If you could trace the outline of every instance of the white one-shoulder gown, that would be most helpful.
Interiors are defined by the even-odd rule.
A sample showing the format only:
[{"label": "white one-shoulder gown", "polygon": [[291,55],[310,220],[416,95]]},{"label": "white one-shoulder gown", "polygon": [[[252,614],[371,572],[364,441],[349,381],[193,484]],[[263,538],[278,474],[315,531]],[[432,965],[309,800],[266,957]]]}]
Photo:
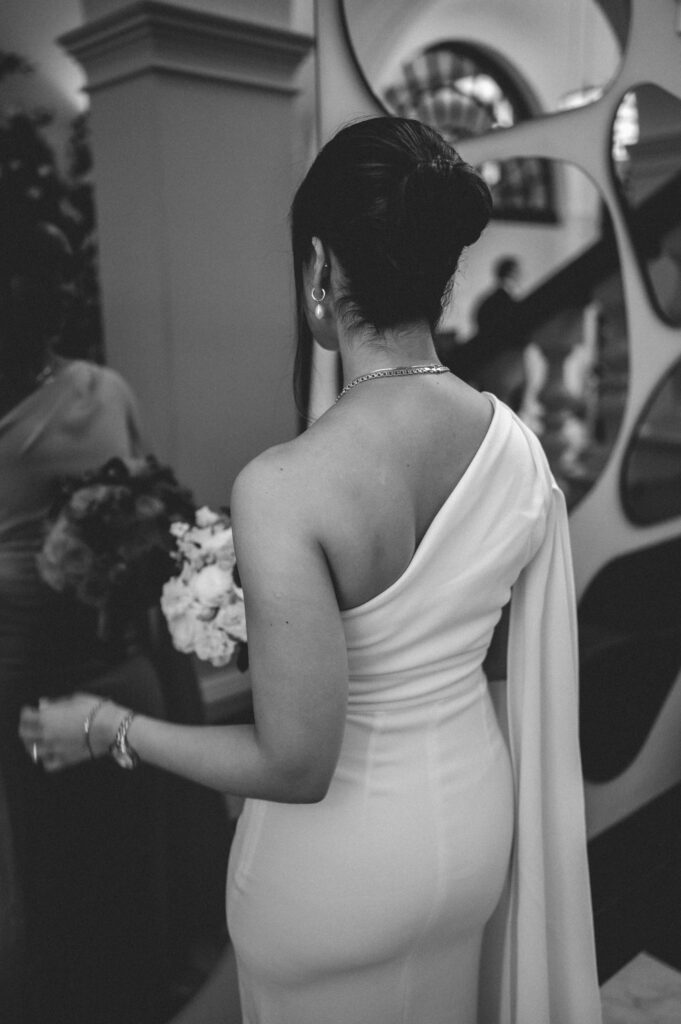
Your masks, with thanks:
[{"label": "white one-shoulder gown", "polygon": [[[249,799],[239,821],[228,872],[228,928],[236,951],[244,1024],[598,1024],[600,1019],[587,869],[578,742],[574,600],[565,508],[537,440],[498,399],[488,433],[459,483],[434,519],[405,573],[385,592],[343,615],[351,683],[341,755],[327,796],[318,804],[296,806]],[[499,725],[482,666],[495,624],[512,595],[507,691]]]}]

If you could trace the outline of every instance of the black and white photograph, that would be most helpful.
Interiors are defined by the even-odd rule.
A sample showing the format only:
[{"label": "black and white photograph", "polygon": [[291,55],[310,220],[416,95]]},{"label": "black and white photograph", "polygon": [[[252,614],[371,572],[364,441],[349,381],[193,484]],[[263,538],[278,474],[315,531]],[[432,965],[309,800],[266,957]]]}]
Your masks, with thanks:
[{"label": "black and white photograph", "polygon": [[681,1020],[681,0],[4,0],[0,9],[0,1024],[679,1024]]}]

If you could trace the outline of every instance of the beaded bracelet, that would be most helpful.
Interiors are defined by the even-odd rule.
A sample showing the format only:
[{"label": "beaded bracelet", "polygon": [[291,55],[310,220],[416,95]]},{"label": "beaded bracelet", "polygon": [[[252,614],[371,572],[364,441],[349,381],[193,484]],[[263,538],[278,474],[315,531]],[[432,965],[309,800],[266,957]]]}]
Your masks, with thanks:
[{"label": "beaded bracelet", "polygon": [[102,698],[99,702],[95,704],[88,714],[83,724],[83,730],[86,744],[92,760],[95,760],[95,754],[92,747],[90,737],[90,733],[93,722],[96,715],[103,705],[109,701],[105,698]]}]

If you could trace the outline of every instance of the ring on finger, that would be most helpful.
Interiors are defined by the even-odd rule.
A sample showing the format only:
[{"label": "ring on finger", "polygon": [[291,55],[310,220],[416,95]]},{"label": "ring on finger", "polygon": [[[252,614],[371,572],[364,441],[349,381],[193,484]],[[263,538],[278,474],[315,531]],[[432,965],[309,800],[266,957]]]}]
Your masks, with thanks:
[{"label": "ring on finger", "polygon": [[38,764],[39,758],[37,743],[33,742],[31,749],[31,758],[34,764]]}]

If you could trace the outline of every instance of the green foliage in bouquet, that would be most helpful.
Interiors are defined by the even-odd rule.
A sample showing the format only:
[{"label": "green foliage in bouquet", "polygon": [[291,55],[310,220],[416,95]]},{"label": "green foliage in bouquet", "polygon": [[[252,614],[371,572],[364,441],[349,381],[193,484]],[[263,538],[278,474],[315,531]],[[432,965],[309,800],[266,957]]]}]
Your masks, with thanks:
[{"label": "green foliage in bouquet", "polygon": [[38,569],[43,579],[55,590],[72,594],[80,601],[98,609],[101,639],[121,638],[142,612],[159,602],[163,584],[176,573],[175,539],[171,531],[172,524],[193,519],[195,506],[190,492],[179,485],[171,469],[148,457],[133,462],[114,458],[99,469],[65,481],[49,517],[44,545],[38,557]]}]

